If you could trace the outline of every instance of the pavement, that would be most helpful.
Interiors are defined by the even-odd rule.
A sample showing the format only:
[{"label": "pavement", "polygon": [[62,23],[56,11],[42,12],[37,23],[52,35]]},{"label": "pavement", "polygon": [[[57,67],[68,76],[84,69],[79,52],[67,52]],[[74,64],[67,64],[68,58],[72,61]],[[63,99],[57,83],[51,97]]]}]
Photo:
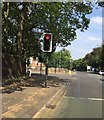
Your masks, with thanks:
[{"label": "pavement", "polygon": [[[14,83],[11,85],[7,85],[2,87],[2,118],[37,118],[40,116],[41,118],[43,112],[40,112],[41,108],[46,108],[55,109],[55,107],[57,103],[61,97],[65,92],[65,86],[64,83],[66,82],[61,79],[57,78],[53,76],[49,76],[48,79],[47,83],[48,87],[46,89],[43,85],[44,79],[45,81],[45,76],[43,75],[35,74],[37,75],[33,75],[32,78],[26,79],[18,80],[18,82]],[[54,106],[53,104],[54,102]],[[41,117],[40,115],[41,113]]]}]

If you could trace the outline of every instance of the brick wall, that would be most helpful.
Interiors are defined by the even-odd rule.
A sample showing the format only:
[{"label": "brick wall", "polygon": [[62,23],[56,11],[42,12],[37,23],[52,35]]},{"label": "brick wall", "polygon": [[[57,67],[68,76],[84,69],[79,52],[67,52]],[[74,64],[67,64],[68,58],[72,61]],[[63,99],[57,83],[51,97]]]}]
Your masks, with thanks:
[{"label": "brick wall", "polygon": [[25,68],[25,63],[22,58],[18,57],[20,56],[15,56],[6,54],[2,54],[2,79],[6,79],[14,77],[19,77],[25,75],[25,71],[26,67]]},{"label": "brick wall", "polygon": [[31,58],[31,63],[30,61],[31,67],[31,69],[38,70],[40,70],[41,65],[42,67],[45,66],[43,63],[41,63],[36,59]]}]

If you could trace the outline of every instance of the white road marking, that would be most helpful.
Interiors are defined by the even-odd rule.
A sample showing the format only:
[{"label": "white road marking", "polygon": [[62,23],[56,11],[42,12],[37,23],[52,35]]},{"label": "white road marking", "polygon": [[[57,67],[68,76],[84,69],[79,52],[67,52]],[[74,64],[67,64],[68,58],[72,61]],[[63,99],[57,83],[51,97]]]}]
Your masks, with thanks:
[{"label": "white road marking", "polygon": [[89,100],[100,101],[104,101],[104,99],[100,98],[88,98]]},{"label": "white road marking", "polygon": [[86,99],[96,101],[104,101],[104,99],[100,98],[83,98],[79,97],[81,98],[76,97],[72,97],[64,96],[64,98],[71,98],[75,99],[73,98],[80,99]]}]

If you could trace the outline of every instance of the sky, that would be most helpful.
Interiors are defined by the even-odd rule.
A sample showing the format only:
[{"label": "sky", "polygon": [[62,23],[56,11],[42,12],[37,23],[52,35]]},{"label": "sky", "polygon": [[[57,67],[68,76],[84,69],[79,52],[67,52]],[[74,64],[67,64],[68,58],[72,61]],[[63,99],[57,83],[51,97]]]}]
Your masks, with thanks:
[{"label": "sky", "polygon": [[[75,59],[73,60],[85,57],[86,54],[91,52],[93,49],[94,48],[101,46],[102,42],[102,8],[99,9],[95,8],[94,8],[92,13],[86,16],[91,19],[90,20],[89,28],[83,32],[79,31],[77,31],[77,39],[76,39],[73,41],[72,41],[70,46],[65,47],[65,49],[69,50],[71,53],[72,59]],[[57,47],[56,51],[58,51],[62,49],[62,47]]]}]

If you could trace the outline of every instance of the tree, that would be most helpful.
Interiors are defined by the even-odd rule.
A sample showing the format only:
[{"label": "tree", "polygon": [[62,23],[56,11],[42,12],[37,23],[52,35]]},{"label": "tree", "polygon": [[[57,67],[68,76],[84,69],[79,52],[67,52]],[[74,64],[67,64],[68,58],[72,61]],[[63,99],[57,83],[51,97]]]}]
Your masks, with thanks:
[{"label": "tree", "polygon": [[91,67],[95,68],[98,72],[101,68],[103,71],[104,67],[104,53],[103,55],[104,51],[104,45],[100,46],[102,47],[93,48],[93,51],[85,55],[85,57],[80,59],[76,60],[73,61],[73,69],[82,70],[86,70],[86,66],[88,65],[89,66],[93,66]]},{"label": "tree", "polygon": [[84,59],[85,58],[79,58],[81,59],[74,60],[73,63],[73,69],[76,69],[82,71],[86,71],[87,67],[87,65]]},{"label": "tree", "polygon": [[[37,55],[37,51],[41,49],[40,48],[39,39],[38,41],[36,37],[35,37],[33,32],[32,31],[32,30],[27,32],[27,33],[25,32],[27,27],[30,27],[28,26],[29,18],[29,10],[28,8],[30,7],[30,3],[22,3],[16,2],[18,3],[9,3],[9,7],[8,8],[6,7],[8,3],[4,3],[2,4],[3,16],[3,27],[2,25],[3,31],[3,53],[14,54],[22,55],[24,57],[34,56]],[[10,11],[8,12],[8,16],[6,17],[6,21],[4,15],[6,11]],[[7,29],[6,31],[7,33],[6,35],[5,31],[5,25]],[[33,49],[30,49],[31,48]]]},{"label": "tree", "polygon": [[[70,44],[76,37],[76,30],[79,29],[83,31],[87,29],[90,21],[86,16],[86,15],[91,13],[92,11],[92,7],[90,2],[81,3],[77,2],[72,2],[44,3],[34,3],[30,2],[26,3],[22,2],[17,2],[5,3],[7,2],[3,3],[2,2],[3,19],[3,23],[2,21],[3,27],[3,51],[4,53],[15,54],[21,55],[26,58],[30,56],[37,56],[42,53],[41,52],[40,48],[41,48],[40,38],[41,34],[36,33],[33,29],[33,28],[43,32],[51,32],[53,35],[53,46],[57,46],[58,45],[62,46],[66,46]],[[6,16],[5,18],[5,14],[6,12]],[[30,46],[33,45],[32,47]]]},{"label": "tree", "polygon": [[99,0],[95,3],[99,5],[97,6],[104,7],[104,1],[101,1]]},{"label": "tree", "polygon": [[104,42],[101,47],[101,64],[100,65],[102,70],[104,70]]},{"label": "tree", "polygon": [[102,55],[101,51],[102,53],[101,48],[102,47],[96,47],[98,48],[94,48],[93,51],[85,56],[84,59],[88,65],[89,65],[95,68],[100,69],[101,69],[101,65],[102,59],[101,57]]},{"label": "tree", "polygon": [[64,49],[63,49],[60,51],[61,55],[61,66],[64,68],[68,68],[69,70],[70,66],[71,54],[68,50]]},{"label": "tree", "polygon": [[52,67],[58,67],[65,68],[69,69],[70,67],[70,65],[71,55],[69,51],[65,49],[63,49],[58,52],[54,52],[51,56],[50,54],[49,61],[49,66]]}]

